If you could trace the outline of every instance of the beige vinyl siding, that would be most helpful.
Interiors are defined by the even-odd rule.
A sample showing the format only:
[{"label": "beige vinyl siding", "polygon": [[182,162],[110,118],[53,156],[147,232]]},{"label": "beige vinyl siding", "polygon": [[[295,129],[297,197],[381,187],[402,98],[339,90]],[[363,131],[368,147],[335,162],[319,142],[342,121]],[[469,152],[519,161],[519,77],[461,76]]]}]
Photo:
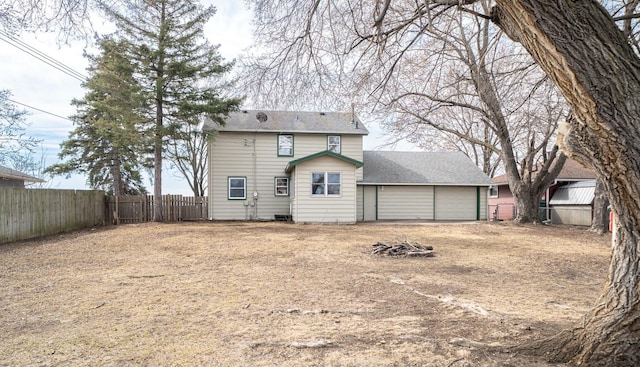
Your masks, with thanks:
[{"label": "beige vinyl siding", "polygon": [[[472,187],[435,186],[435,220],[476,220],[477,216],[477,187]],[[481,213],[486,211],[481,209]]]},{"label": "beige vinyl siding", "polygon": [[[327,136],[332,135],[341,135],[341,155],[363,162],[363,150],[362,135],[356,135],[324,134],[294,134],[294,149],[295,159],[297,159],[326,150],[328,149],[327,142]],[[363,172],[362,168],[358,168],[356,180],[362,180],[363,176],[362,172]]]},{"label": "beige vinyl siding", "polygon": [[387,185],[378,187],[377,196],[378,212],[376,217],[380,220],[401,220],[412,219],[433,220],[433,210],[434,206],[433,195],[434,190],[433,186],[391,186]]},{"label": "beige vinyl siding", "polygon": [[[295,196],[293,200],[293,221],[300,223],[356,223],[356,199],[355,166],[346,162],[331,157],[325,156],[299,164],[295,169],[296,182],[295,191]],[[341,196],[320,197],[311,195],[311,176],[313,172],[341,172]]]},{"label": "beige vinyl siding", "polygon": [[[209,214],[210,218],[216,220],[233,220],[274,219],[274,214],[289,214],[289,206],[290,198],[286,196],[274,196],[274,178],[290,176],[283,171],[292,157],[277,157],[277,134],[255,134],[222,132],[217,135],[214,142],[209,147],[210,158],[209,195],[210,199]],[[247,177],[247,200],[227,200],[227,179],[231,176]],[[257,200],[252,196],[255,191],[258,195]],[[254,156],[254,141],[255,143],[255,159]]]},{"label": "beige vinyl siding", "polygon": [[[274,178],[290,176],[283,171],[289,162],[327,149],[327,134],[294,134],[294,157],[278,157],[277,142],[279,133],[289,133],[283,131],[270,133],[251,133],[219,132],[209,147],[209,201],[209,218],[216,220],[235,220],[274,219],[274,214],[290,214],[290,197],[274,195]],[[363,159],[361,135],[341,135],[342,155],[361,161]],[[247,177],[247,200],[227,200],[227,180],[229,176]],[[253,192],[258,192],[258,199],[254,201]],[[255,160],[254,157],[254,140],[255,142]],[[294,185],[294,179],[289,182]],[[362,169],[358,169],[361,175]]]}]

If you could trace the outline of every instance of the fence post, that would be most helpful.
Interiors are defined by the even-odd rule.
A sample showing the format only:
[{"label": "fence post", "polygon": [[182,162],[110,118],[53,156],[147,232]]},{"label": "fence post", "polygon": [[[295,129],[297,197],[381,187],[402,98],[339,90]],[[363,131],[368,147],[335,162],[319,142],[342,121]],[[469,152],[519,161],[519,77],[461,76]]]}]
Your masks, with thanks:
[{"label": "fence post", "polygon": [[119,195],[115,195],[115,209],[114,216],[116,221],[116,225],[118,225],[120,224],[119,207]]}]

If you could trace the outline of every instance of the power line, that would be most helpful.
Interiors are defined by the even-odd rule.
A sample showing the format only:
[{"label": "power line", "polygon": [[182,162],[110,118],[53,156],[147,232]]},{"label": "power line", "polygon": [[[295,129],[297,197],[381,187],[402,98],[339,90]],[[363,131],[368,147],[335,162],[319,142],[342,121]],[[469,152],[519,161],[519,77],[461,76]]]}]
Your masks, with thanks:
[{"label": "power line", "polygon": [[0,40],[1,40],[13,46],[35,58],[82,82],[86,81],[86,76],[76,71],[70,67],[40,51],[33,47],[1,30],[0,31]]},{"label": "power line", "polygon": [[73,122],[75,122],[74,121],[66,117],[61,116],[44,110],[38,108],[10,99],[7,98],[6,100],[13,103],[32,109],[43,113],[47,114],[63,119]]}]

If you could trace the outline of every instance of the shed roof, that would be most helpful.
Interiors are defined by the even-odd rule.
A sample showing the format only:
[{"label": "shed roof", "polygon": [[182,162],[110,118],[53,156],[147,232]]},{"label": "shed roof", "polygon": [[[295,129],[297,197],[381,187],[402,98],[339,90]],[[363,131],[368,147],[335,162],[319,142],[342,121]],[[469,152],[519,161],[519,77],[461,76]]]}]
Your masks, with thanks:
[{"label": "shed roof", "polygon": [[489,177],[482,172],[468,157],[461,152],[408,152],[386,151],[363,151],[364,157],[363,180],[360,184],[398,184],[431,185],[480,186],[489,186],[493,184]]},{"label": "shed roof", "polygon": [[45,182],[45,181],[36,177],[28,175],[14,169],[8,168],[9,167],[0,166],[0,179],[4,179],[19,180],[29,182]]},{"label": "shed roof", "polygon": [[243,110],[236,112],[232,112],[226,120],[225,126],[219,126],[212,120],[207,118],[202,129],[209,130],[236,132],[292,133],[294,132],[368,135],[368,130],[354,114],[346,112],[317,112],[295,111],[276,111]]},{"label": "shed roof", "polygon": [[591,205],[594,199],[595,185],[595,180],[590,180],[588,181],[582,181],[569,184],[559,187],[554,193],[549,202],[550,205]]}]

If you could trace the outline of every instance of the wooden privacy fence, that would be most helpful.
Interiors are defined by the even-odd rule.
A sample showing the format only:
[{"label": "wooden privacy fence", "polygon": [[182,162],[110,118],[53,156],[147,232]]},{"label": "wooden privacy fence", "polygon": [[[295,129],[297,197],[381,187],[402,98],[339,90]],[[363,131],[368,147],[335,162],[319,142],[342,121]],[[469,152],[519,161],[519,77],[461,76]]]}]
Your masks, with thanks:
[{"label": "wooden privacy fence", "polygon": [[59,233],[76,229],[84,228],[103,224],[105,219],[104,212],[105,203],[103,191],[85,190],[30,189],[18,188],[0,188],[0,243],[8,242]]},{"label": "wooden privacy fence", "polygon": [[[115,196],[106,196],[105,213],[106,219],[108,223],[119,224],[124,224],[146,222],[153,220],[154,202],[154,197],[151,195],[143,196],[121,195]],[[169,222],[199,220],[206,220],[208,217],[208,201],[207,197],[193,197],[178,195],[162,195],[162,221]]]}]

